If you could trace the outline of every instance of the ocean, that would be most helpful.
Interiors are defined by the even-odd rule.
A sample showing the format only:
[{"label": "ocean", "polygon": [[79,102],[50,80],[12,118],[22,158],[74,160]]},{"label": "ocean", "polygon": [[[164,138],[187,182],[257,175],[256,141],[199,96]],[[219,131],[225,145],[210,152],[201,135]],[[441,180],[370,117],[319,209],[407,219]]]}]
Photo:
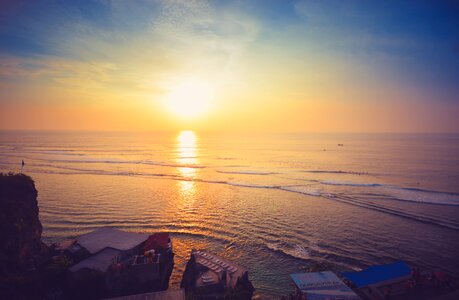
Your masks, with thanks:
[{"label": "ocean", "polygon": [[253,284],[261,297],[276,297],[294,290],[288,274],[301,272],[331,270],[338,272],[361,269],[368,266],[402,260],[425,269],[441,270],[459,277],[459,134],[250,134],[206,133],[184,131],[175,133],[0,132],[0,172],[22,172],[31,176],[36,183],[44,241],[48,243],[63,241],[103,226],[111,226],[130,231],[155,232],[170,232],[176,256],[170,287],[178,289],[183,271],[192,248],[204,248],[247,267]]}]

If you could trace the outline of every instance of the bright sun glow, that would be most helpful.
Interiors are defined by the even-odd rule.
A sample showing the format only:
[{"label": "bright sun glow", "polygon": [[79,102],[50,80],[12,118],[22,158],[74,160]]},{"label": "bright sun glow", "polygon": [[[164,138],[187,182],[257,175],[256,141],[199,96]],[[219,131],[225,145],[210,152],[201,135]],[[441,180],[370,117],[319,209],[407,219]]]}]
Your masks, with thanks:
[{"label": "bright sun glow", "polygon": [[213,95],[213,91],[210,85],[205,82],[195,81],[189,80],[191,81],[185,81],[171,88],[171,90],[166,99],[168,108],[171,112],[180,117],[185,118],[192,118],[197,117],[209,110]]}]

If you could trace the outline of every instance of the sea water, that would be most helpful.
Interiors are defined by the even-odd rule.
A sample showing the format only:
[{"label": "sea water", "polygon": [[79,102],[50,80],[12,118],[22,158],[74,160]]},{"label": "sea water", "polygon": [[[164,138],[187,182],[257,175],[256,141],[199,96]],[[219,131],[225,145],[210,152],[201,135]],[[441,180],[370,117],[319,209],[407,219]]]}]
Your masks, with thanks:
[{"label": "sea water", "polygon": [[183,270],[192,248],[207,249],[248,268],[250,277],[259,295],[276,296],[293,291],[288,274],[301,272],[331,270],[338,272],[361,269],[371,265],[403,260],[414,266],[445,271],[459,277],[459,135],[381,134],[225,134],[185,131],[174,133],[106,133],[0,132],[0,172],[22,172],[31,176],[36,183],[44,241],[50,243],[62,241],[103,226],[111,226],[130,231],[171,233],[176,256],[171,288],[178,288]]}]

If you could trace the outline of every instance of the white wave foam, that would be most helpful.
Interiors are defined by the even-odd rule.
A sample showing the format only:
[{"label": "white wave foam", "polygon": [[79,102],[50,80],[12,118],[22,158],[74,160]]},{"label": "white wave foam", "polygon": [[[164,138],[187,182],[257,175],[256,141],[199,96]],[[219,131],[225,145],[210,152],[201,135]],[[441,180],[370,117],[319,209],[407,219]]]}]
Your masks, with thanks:
[{"label": "white wave foam", "polygon": [[459,194],[441,192],[416,189],[404,188],[391,187],[387,187],[383,189],[386,193],[398,200],[415,202],[422,203],[434,204],[443,205],[452,205],[459,206]]},{"label": "white wave foam", "polygon": [[275,189],[279,189],[280,187],[281,186],[273,185],[259,185],[250,183],[232,182],[223,182],[229,185],[241,187],[256,188],[262,188]]},{"label": "white wave foam", "polygon": [[322,184],[329,185],[342,185],[347,186],[366,187],[373,187],[382,186],[381,184],[375,183],[361,183],[349,181],[338,181],[330,180],[327,180],[323,181],[316,181]]},{"label": "white wave foam", "polygon": [[291,192],[299,193],[307,195],[316,196],[321,196],[322,194],[319,190],[311,188],[310,186],[283,186],[279,189]]},{"label": "white wave foam", "polygon": [[350,174],[357,175],[368,174],[370,173],[364,172],[347,171],[337,170],[305,170],[302,172],[307,173],[315,173],[332,174]]},{"label": "white wave foam", "polygon": [[292,257],[301,259],[305,260],[310,259],[310,254],[308,250],[303,246],[297,244],[292,247],[290,246],[286,246],[279,244],[271,243],[267,243],[265,246],[271,250],[281,252]]},{"label": "white wave foam", "polygon": [[278,173],[272,172],[255,171],[247,170],[235,171],[231,171],[217,170],[216,172],[220,173],[231,174],[235,174],[252,175],[267,175],[276,174]]},{"label": "white wave foam", "polygon": [[448,193],[436,191],[402,187],[398,186],[387,185],[375,183],[361,183],[349,181],[339,181],[328,180],[324,181],[315,181],[322,184],[327,185],[349,186],[356,187],[374,187],[383,194],[387,195],[395,200],[408,201],[420,203],[425,203],[439,205],[459,205],[459,194],[453,193]]}]

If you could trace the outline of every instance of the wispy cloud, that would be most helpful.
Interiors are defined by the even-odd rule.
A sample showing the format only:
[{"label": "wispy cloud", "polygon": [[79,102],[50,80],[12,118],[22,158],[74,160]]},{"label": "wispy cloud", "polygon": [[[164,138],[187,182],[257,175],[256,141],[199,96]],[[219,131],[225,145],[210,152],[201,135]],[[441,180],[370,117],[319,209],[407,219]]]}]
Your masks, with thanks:
[{"label": "wispy cloud", "polygon": [[[96,22],[93,18],[84,17],[78,7],[53,7],[52,10],[63,12],[64,16],[51,22],[60,27],[48,31],[46,38],[37,37],[40,42],[54,50],[44,54],[40,52],[30,55],[2,54],[0,58],[2,69],[0,76],[5,79],[46,80],[67,88],[96,88],[100,90],[121,90],[139,92],[159,93],[178,76],[188,76],[192,73],[205,77],[224,77],[238,61],[245,49],[257,36],[259,27],[256,21],[235,11],[227,10],[218,11],[209,1],[152,1],[147,3],[140,15],[136,15],[139,8],[138,3],[112,0],[100,2],[105,20]],[[67,19],[64,14],[70,14]]]}]

